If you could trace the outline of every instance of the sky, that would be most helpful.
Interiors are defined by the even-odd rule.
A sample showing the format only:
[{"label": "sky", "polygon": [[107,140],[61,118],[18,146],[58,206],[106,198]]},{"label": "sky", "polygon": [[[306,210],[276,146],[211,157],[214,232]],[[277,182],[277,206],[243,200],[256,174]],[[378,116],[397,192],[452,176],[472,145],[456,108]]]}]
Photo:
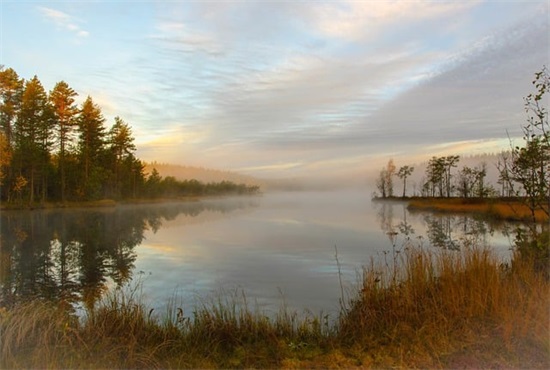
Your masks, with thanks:
[{"label": "sky", "polygon": [[526,122],[523,97],[534,91],[532,79],[550,60],[549,0],[386,1],[378,0],[352,1],[20,1],[0,0],[0,64],[14,69],[25,80],[37,75],[47,90],[63,79],[79,94],[79,103],[89,95],[101,107],[109,127],[118,115],[132,127],[138,149],[137,156],[143,160],[230,170],[263,178],[359,176],[370,168],[379,168],[392,157],[398,166],[424,160],[434,155],[494,153],[509,147],[509,138],[521,137],[521,125]]}]

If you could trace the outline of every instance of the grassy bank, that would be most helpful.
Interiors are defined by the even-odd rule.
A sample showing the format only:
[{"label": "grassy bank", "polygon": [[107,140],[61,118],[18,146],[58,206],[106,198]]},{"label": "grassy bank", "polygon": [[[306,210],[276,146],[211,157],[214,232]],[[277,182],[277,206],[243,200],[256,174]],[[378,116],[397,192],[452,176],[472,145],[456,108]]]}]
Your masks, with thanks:
[{"label": "grassy bank", "polygon": [[[435,212],[479,214],[488,216],[493,218],[512,221],[531,221],[532,217],[530,209],[522,202],[516,199],[470,198],[410,198],[409,201],[408,209],[413,211],[418,210],[426,210]],[[549,222],[548,216],[541,210],[536,210],[535,215],[538,222]]]},{"label": "grassy bank", "polygon": [[116,291],[79,320],[61,308],[38,300],[0,311],[1,368],[309,368],[379,368],[384,367],[427,368],[479,368],[496,367],[519,368],[550,368],[549,319],[548,315],[550,284],[525,258],[514,258],[512,266],[503,265],[490,250],[464,246],[461,252],[455,252],[412,247],[406,247],[391,267],[374,262],[365,268],[360,289],[333,326],[323,317],[301,317],[282,310],[278,316],[269,318],[248,305],[245,297],[239,294],[200,306],[192,313],[185,313],[175,305],[159,317],[142,304],[135,292]]}]

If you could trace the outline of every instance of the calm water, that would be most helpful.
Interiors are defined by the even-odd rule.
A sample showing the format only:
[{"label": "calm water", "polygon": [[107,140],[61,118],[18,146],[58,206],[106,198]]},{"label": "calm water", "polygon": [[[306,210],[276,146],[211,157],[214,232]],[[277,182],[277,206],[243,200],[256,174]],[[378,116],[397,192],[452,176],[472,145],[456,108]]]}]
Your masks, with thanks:
[{"label": "calm water", "polygon": [[341,272],[344,286],[348,290],[356,284],[361,267],[373,258],[384,259],[395,249],[401,248],[407,236],[416,243],[431,244],[441,248],[455,248],[459,239],[475,232],[505,257],[509,252],[511,242],[501,228],[506,225],[492,226],[465,216],[439,216],[427,213],[409,213],[403,203],[371,202],[368,192],[298,192],[266,194],[262,196],[204,200],[199,202],[134,206],[121,206],[111,209],[28,211],[7,211],[0,214],[1,265],[0,276],[1,282],[0,303],[5,305],[27,297],[39,296],[51,299],[66,299],[93,304],[107,288],[137,280],[141,282],[144,302],[160,310],[171,299],[176,298],[178,306],[189,309],[209,296],[219,297],[228,292],[243,291],[250,302],[269,312],[276,312],[283,303],[292,310],[331,313],[338,313],[341,294],[338,265]]}]

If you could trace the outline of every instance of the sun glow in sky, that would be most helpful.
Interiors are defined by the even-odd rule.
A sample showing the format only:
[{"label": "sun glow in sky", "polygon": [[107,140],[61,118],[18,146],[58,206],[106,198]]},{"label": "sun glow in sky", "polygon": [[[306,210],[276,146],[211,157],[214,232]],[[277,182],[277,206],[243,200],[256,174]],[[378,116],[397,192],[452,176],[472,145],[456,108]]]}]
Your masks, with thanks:
[{"label": "sun glow in sky", "polygon": [[393,157],[399,165],[451,151],[462,154],[497,151],[507,146],[507,135],[518,136],[525,119],[523,97],[533,91],[531,82],[535,73],[550,61],[549,1],[537,1],[427,1],[423,0],[389,1],[376,0],[356,1],[21,1],[1,0],[0,63],[17,71],[22,78],[30,79],[36,74],[48,91],[62,79],[78,92],[82,102],[88,94],[101,106],[110,126],[117,114],[133,127],[139,159],[239,171],[260,177],[353,174]]}]

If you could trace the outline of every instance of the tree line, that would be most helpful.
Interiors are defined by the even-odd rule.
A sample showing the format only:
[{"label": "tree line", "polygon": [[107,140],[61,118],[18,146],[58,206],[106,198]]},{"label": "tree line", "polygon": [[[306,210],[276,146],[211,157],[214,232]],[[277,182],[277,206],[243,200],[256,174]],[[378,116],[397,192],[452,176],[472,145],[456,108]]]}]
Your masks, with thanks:
[{"label": "tree line", "polygon": [[159,182],[158,173],[147,176],[144,171],[144,163],[135,156],[136,148],[131,126],[117,115],[109,128],[99,105],[88,95],[81,105],[76,103],[77,93],[64,81],[57,82],[51,91],[47,91],[36,75],[30,80],[22,79],[14,69],[0,66],[0,201],[11,203],[32,203],[54,201],[85,201],[105,198],[116,199],[135,198],[161,194],[169,187],[171,195],[199,194],[231,192],[256,192],[258,188],[226,183],[219,185],[177,181],[173,178]]},{"label": "tree line", "polygon": [[[460,155],[449,155],[438,157],[434,156],[428,161],[419,191],[415,191],[415,195],[419,195],[423,197],[461,197],[465,198],[476,197],[481,198],[495,196],[512,196],[510,189],[503,186],[501,192],[492,185],[486,182],[487,170],[487,165],[484,161],[476,167],[464,166],[459,170],[452,170],[458,167],[460,159]],[[376,182],[376,186],[380,197],[385,198],[395,197],[394,186],[394,176],[399,178],[403,181],[402,190],[402,197],[405,198],[407,193],[407,180],[412,174],[415,168],[409,165],[401,166],[398,171],[392,158],[380,172]]]},{"label": "tree line", "polygon": [[[499,175],[496,187],[486,182],[487,170],[487,164],[483,162],[475,167],[464,166],[458,171],[459,155],[451,155],[438,157],[434,156],[428,161],[424,176],[421,181],[420,195],[424,197],[461,197],[465,198],[476,197],[480,198],[493,197],[518,197],[524,199],[533,213],[538,209],[548,214],[550,207],[550,128],[548,120],[548,96],[544,96],[550,89],[550,76],[547,68],[543,67],[541,71],[535,74],[535,78],[532,82],[536,91],[524,98],[525,111],[527,115],[527,123],[522,126],[523,136],[523,145],[515,145],[510,141],[510,150],[501,153],[496,165]],[[406,165],[398,169],[391,158],[385,167],[381,169],[375,183],[377,191],[376,197],[387,198],[395,197],[394,184],[394,178],[398,176],[403,182],[402,197],[406,197],[407,179],[414,172],[414,167]]]}]

